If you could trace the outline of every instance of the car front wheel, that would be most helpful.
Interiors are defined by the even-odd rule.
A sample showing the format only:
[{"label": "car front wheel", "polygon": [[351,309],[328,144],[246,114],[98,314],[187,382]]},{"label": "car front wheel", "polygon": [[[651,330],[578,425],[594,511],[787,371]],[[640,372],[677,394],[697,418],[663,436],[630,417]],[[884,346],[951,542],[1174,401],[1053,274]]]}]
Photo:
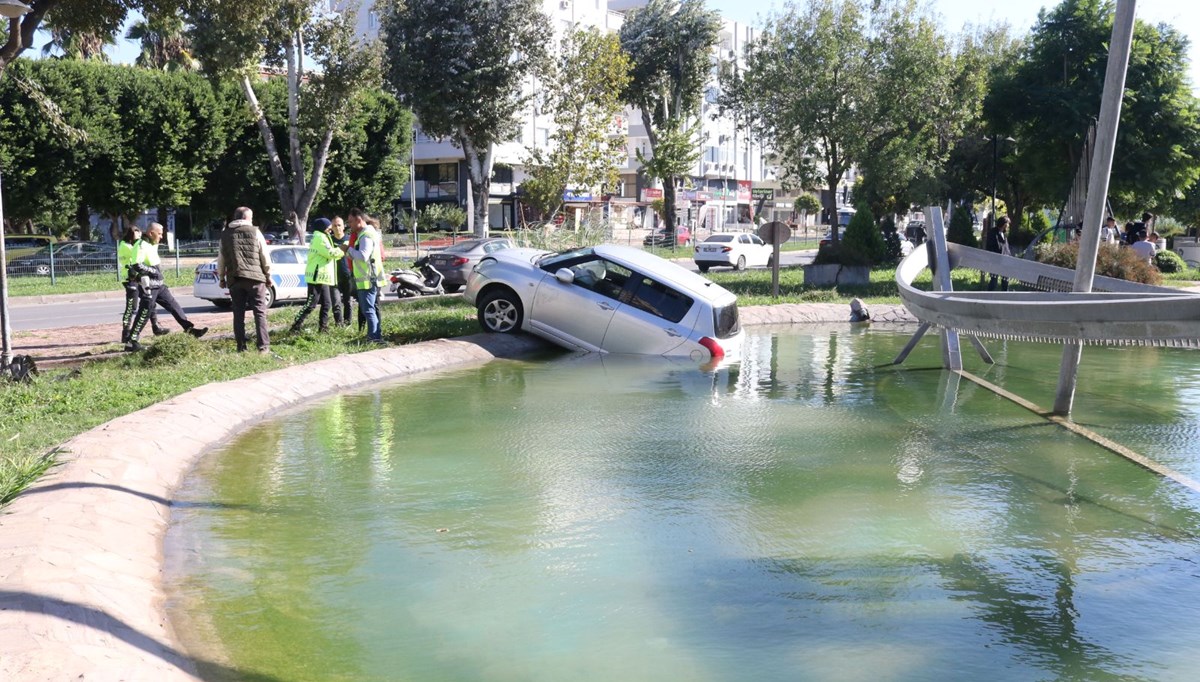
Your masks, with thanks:
[{"label": "car front wheel", "polygon": [[507,290],[499,290],[487,294],[480,302],[477,312],[477,318],[482,328],[487,332],[502,333],[514,333],[520,330],[523,316],[521,305],[515,293]]},{"label": "car front wheel", "polygon": [[276,290],[272,287],[268,286],[266,289],[266,305],[265,307],[269,309],[275,306],[276,302]]}]

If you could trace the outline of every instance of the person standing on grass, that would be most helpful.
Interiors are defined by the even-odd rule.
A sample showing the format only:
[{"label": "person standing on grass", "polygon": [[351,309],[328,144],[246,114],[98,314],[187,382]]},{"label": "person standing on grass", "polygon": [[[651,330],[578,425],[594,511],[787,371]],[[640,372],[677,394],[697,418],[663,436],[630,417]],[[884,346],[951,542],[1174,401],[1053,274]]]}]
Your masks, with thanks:
[{"label": "person standing on grass", "polygon": [[[130,269],[137,259],[142,236],[140,227],[135,224],[129,224],[117,245],[118,272],[122,274],[125,293],[125,307],[122,319],[122,331],[121,344],[129,344],[131,332],[139,311],[138,277]],[[149,319],[154,335],[158,336],[168,334],[168,330],[159,324],[156,308],[151,308]]]},{"label": "person standing on grass", "polygon": [[[333,289],[334,295],[334,305],[341,309],[340,325],[349,326],[352,318],[352,302],[355,297],[355,289],[350,265],[351,259],[347,255],[336,262],[336,284]],[[340,250],[342,244],[348,243],[349,238],[345,230],[345,224],[341,216],[335,216],[332,220],[332,226],[329,234],[334,245]]]},{"label": "person standing on grass", "polygon": [[332,221],[320,217],[313,224],[311,241],[308,248],[305,275],[307,286],[307,296],[305,304],[290,328],[291,333],[298,333],[307,317],[319,303],[319,332],[327,333],[330,309],[333,308],[333,315],[337,324],[342,323],[340,306],[333,305],[331,288],[336,286],[336,272],[337,262],[343,258],[342,250],[334,245],[328,233],[332,228]]},{"label": "person standing on grass", "polygon": [[357,208],[350,211],[348,221],[354,240],[354,246],[343,245],[343,249],[352,261],[352,268],[360,309],[366,321],[367,339],[372,342],[383,343],[381,323],[377,308],[379,295],[385,281],[381,247],[381,234],[368,221],[368,216],[363,210]]},{"label": "person standing on grass", "polygon": [[125,348],[129,351],[136,351],[142,348],[139,343],[140,335],[156,306],[161,305],[170,313],[185,332],[199,339],[208,331],[208,327],[198,328],[189,320],[165,283],[161,268],[161,260],[157,250],[163,235],[163,226],[155,221],[149,224],[143,239],[139,243],[139,249],[135,261],[130,269],[138,278],[139,308],[136,319]]},{"label": "person standing on grass", "polygon": [[232,304],[234,333],[238,353],[247,350],[245,315],[248,304],[254,314],[257,350],[262,354],[269,353],[269,327],[267,319],[268,285],[270,281],[270,264],[263,235],[253,224],[252,210],[244,206],[234,210],[233,219],[221,235],[217,267],[220,286],[228,288]]}]

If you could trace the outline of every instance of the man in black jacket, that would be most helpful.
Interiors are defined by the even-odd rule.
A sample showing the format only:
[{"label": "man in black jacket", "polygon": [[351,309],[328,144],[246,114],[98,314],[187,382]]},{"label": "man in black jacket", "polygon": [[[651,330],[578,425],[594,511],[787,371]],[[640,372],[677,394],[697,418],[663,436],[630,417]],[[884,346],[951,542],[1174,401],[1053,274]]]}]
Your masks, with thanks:
[{"label": "man in black jacket", "polygon": [[[1007,239],[1006,231],[1011,219],[1005,216],[996,220],[995,227],[989,230],[986,238],[985,247],[987,251],[1004,255],[1011,255]],[[992,273],[986,290],[994,290],[996,286],[998,275]],[[1009,279],[1001,277],[1001,291],[1008,291]]]}]

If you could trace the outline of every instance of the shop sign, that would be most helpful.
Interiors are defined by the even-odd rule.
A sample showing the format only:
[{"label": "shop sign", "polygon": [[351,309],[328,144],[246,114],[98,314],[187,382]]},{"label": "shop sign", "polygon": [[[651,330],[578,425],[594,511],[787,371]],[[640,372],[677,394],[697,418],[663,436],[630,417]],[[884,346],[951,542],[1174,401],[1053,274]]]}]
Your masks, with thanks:
[{"label": "shop sign", "polygon": [[642,201],[652,201],[656,199],[663,199],[663,190],[654,188],[644,188],[641,193]]}]

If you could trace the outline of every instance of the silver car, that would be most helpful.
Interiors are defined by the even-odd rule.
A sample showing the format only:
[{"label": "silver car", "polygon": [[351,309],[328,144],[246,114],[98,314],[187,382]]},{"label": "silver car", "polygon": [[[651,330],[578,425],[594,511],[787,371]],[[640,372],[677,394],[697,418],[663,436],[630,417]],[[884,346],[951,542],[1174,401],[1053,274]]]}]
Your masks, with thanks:
[{"label": "silver car", "polygon": [[717,360],[740,349],[742,338],[736,296],[716,284],[673,263],[636,248],[607,244],[557,254],[529,249],[507,249],[484,257],[469,280],[463,296],[477,307],[479,322],[485,331],[507,333],[525,330],[569,349],[607,353],[682,356],[699,361]]},{"label": "silver car", "polygon": [[460,290],[467,282],[474,268],[484,256],[500,250],[514,247],[513,242],[506,238],[467,239],[440,251],[432,252],[429,256],[429,262],[444,276],[443,285],[446,292],[454,293]]}]

